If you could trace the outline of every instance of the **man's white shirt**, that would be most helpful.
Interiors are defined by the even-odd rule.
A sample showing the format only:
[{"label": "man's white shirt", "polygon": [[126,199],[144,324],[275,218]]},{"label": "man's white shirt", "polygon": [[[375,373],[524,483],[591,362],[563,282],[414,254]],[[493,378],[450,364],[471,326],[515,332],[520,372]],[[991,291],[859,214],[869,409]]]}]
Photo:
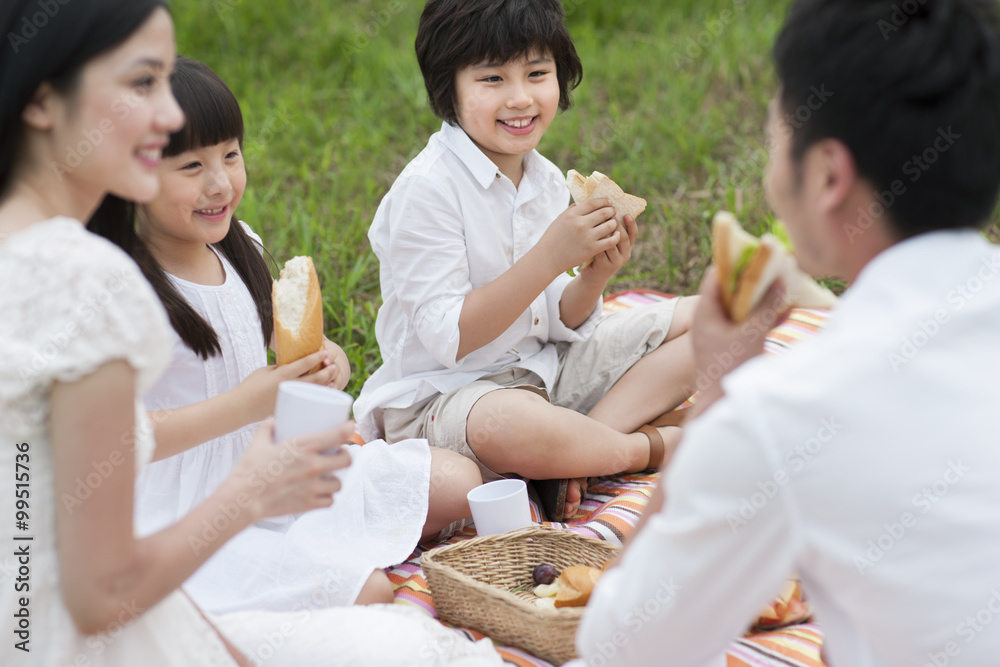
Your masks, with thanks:
[{"label": "man's white shirt", "polygon": [[781,357],[753,359],[724,379],[725,397],[689,425],[680,449],[665,474],[666,504],[631,546],[621,566],[605,575],[590,602],[576,641],[588,665],[703,665],[713,663],[781,588],[789,574],[798,573],[825,637],[830,664],[850,666],[996,665],[1000,651],[1000,252],[973,231],[923,234],[892,247],[871,261],[837,307],[826,330]]}]

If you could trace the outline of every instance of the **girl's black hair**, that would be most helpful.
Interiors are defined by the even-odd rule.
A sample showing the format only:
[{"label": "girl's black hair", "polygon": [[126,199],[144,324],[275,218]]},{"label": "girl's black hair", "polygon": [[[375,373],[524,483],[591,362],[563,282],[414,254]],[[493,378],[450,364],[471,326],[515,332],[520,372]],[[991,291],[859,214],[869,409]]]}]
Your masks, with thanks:
[{"label": "girl's black hair", "polygon": [[157,8],[165,7],[165,0],[90,0],[66,2],[62,0],[4,0],[0,5],[0,158],[0,197],[8,190],[23,136],[22,112],[42,84],[48,82],[57,92],[68,94],[74,90],[82,68],[93,58],[116,47],[128,39],[150,16]]},{"label": "girl's black hair", "polygon": [[[187,120],[184,128],[173,134],[163,156],[169,157],[188,151],[237,139],[242,150],[244,135],[244,126],[239,104],[230,89],[209,67],[197,61],[178,56],[171,82],[172,90]],[[88,228],[116,243],[135,260],[165,306],[172,326],[187,346],[205,359],[221,352],[218,334],[211,326],[183,297],[157,262],[136,229],[136,213],[134,205],[110,195],[102,204]],[[226,237],[213,246],[225,255],[249,290],[257,308],[265,344],[271,340],[273,325],[271,294],[272,275],[258,245],[252,240],[234,214]]]}]

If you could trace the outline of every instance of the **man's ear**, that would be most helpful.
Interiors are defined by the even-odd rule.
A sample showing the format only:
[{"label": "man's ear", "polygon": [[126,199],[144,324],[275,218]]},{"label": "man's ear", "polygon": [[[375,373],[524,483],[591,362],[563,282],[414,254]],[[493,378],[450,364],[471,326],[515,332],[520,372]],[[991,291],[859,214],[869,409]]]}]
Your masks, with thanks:
[{"label": "man's ear", "polygon": [[817,203],[824,212],[831,213],[836,211],[851,199],[854,189],[858,184],[858,174],[854,156],[844,143],[837,139],[828,138],[820,141],[811,149],[813,153],[817,192]]},{"label": "man's ear", "polygon": [[22,112],[22,121],[32,129],[43,131],[51,129],[54,124],[54,111],[55,91],[49,82],[43,82],[35,92],[31,99]]}]

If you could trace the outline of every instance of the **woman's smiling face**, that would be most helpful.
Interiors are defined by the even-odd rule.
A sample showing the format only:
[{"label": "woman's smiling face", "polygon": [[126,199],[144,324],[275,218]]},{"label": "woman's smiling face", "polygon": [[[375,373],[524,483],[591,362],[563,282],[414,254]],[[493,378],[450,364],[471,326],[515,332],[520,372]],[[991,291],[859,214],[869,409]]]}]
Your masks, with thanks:
[{"label": "woman's smiling face", "polygon": [[169,79],[176,55],[172,20],[164,8],[154,11],[141,27],[119,46],[94,58],[82,68],[79,80],[73,90],[65,94],[53,94],[52,144],[58,161],[52,166],[60,178],[71,180],[76,188],[109,192],[129,200],[142,202],[151,200],[159,190],[159,170],[162,153],[168,142],[169,135],[183,127],[184,115],[173,96]]}]

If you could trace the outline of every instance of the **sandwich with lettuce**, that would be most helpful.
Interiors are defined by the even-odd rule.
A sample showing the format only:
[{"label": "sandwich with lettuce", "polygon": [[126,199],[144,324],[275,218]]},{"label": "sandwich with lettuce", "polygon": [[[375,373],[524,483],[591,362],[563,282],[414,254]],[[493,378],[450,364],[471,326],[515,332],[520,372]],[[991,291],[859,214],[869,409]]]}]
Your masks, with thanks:
[{"label": "sandwich with lettuce", "polygon": [[732,213],[721,210],[714,216],[712,224],[712,258],[717,270],[723,304],[731,319],[736,322],[743,322],[760,302],[772,284],[780,277],[786,289],[786,301],[788,306],[806,308],[832,308],[838,299],[831,291],[820,285],[800,269],[792,253],[787,234],[779,222],[774,227],[774,233],[765,233],[759,239],[744,231]]}]

